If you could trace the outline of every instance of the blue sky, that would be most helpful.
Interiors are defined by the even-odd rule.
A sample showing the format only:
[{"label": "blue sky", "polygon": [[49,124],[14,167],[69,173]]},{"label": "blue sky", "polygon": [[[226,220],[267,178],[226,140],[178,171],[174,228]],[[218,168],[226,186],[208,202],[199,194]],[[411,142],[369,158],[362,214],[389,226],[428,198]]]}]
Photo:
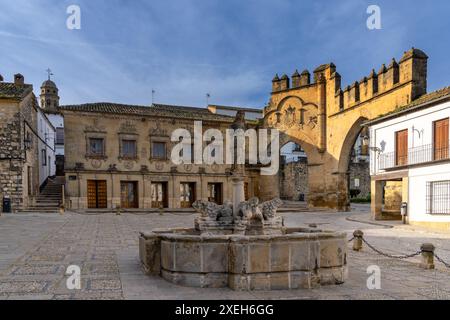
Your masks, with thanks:
[{"label": "blue sky", "polygon": [[[382,63],[388,64],[393,56],[398,60],[404,52],[413,46],[423,50],[429,55],[428,90],[432,91],[450,84],[450,20],[448,16],[450,5],[449,0],[417,1],[398,0],[394,1],[335,0],[309,1],[291,0],[174,0],[168,1],[146,0],[70,0],[0,0],[0,72],[7,81],[11,81],[14,73],[23,73],[27,83],[33,83],[36,93],[45,77],[48,66],[55,72],[53,78],[59,87],[62,104],[82,103],[103,101],[136,104],[150,104],[152,88],[156,91],[155,102],[197,106],[204,106],[206,92],[211,94],[210,102],[218,104],[261,107],[268,102],[272,79],[275,73],[291,75],[296,68],[312,70],[320,64],[334,62],[345,86],[369,74],[372,68],[379,69]],[[81,30],[67,30],[66,25],[66,9],[71,3],[81,6]],[[366,28],[367,8],[371,3],[381,7],[382,29],[370,31]]]}]

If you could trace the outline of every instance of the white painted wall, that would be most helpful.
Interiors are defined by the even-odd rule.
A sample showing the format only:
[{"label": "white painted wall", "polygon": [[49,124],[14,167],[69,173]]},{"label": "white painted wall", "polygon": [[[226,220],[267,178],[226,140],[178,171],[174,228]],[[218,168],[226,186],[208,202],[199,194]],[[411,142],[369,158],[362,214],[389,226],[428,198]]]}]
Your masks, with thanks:
[{"label": "white painted wall", "polygon": [[306,158],[307,156],[305,152],[299,151],[294,151],[297,145],[293,142],[289,142],[283,146],[280,150],[280,155],[286,157],[286,163],[295,162],[299,161],[301,157],[302,158]]},{"label": "white painted wall", "polygon": [[[231,116],[236,116],[237,110],[234,110],[226,108],[221,108],[218,106],[214,106],[214,107],[207,108],[212,112],[216,114]],[[238,109],[245,111],[245,119],[248,120],[255,120],[263,118],[263,109],[259,112],[252,111],[248,110],[245,110],[245,108],[241,108],[243,109]]]},{"label": "white painted wall", "polygon": [[[47,116],[50,121],[54,127],[55,128],[64,128],[64,117],[63,119],[62,115],[54,114],[47,114]],[[64,155],[64,145],[56,145],[55,148],[55,154],[58,155]]]},{"label": "white painted wall", "polygon": [[[417,111],[406,114],[374,125],[370,127],[370,141],[371,147],[377,147],[383,150],[383,153],[395,151],[395,132],[406,129],[408,129],[408,149],[433,144],[433,122],[439,120],[450,117],[450,102],[446,102],[441,104]],[[426,213],[427,199],[426,200],[427,189],[427,182],[450,180],[450,163],[445,162],[443,163],[427,163],[410,166],[408,172],[409,181],[408,186],[409,193],[408,214],[410,222],[450,222],[450,215],[432,215]],[[370,159],[371,175],[379,174],[386,171],[378,168],[377,152],[371,151]],[[390,169],[389,172],[396,172]],[[413,130],[413,127],[418,130]]]},{"label": "white painted wall", "polygon": [[426,222],[450,222],[450,215],[432,215],[426,213],[426,204],[427,182],[434,181],[450,180],[450,163],[445,164],[426,166],[415,168],[409,170],[409,204],[408,208],[409,212],[409,221]]},{"label": "white painted wall", "polygon": [[[38,128],[38,135],[41,139],[38,139],[39,165],[39,184],[42,185],[47,178],[47,177],[55,175],[56,170],[55,159],[54,143],[55,137],[55,130],[51,123],[44,114],[42,110],[38,109],[38,115],[37,119],[38,123],[37,130]],[[44,160],[43,154],[42,150],[46,150],[46,159]]]},{"label": "white painted wall", "polygon": [[[381,149],[383,153],[395,152],[395,132],[406,129],[408,129],[408,148],[412,148],[432,144],[433,142],[433,123],[434,121],[450,117],[450,101],[430,108],[420,110],[415,112],[411,112],[399,117],[394,118],[374,125],[370,127],[370,143],[371,147],[377,147]],[[385,171],[378,168],[378,161],[376,152],[371,151],[371,175],[378,174]],[[413,127],[418,130],[413,131]],[[420,137],[418,131],[421,132]]]}]

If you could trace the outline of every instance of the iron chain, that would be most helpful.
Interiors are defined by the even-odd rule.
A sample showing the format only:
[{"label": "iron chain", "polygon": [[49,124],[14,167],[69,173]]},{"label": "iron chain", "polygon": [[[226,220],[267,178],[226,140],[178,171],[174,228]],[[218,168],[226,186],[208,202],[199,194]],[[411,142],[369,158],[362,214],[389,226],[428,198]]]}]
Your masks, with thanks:
[{"label": "iron chain", "polygon": [[406,255],[394,255],[385,253],[376,248],[367,242],[367,240],[362,237],[362,241],[370,248],[374,251],[379,254],[390,258],[403,259],[411,258],[417,256],[421,254],[421,251],[418,251],[414,253]]},{"label": "iron chain", "polygon": [[450,264],[447,263],[441,258],[436,254],[434,252],[434,256],[436,259],[437,260],[443,264],[446,266],[444,267],[450,268]]}]

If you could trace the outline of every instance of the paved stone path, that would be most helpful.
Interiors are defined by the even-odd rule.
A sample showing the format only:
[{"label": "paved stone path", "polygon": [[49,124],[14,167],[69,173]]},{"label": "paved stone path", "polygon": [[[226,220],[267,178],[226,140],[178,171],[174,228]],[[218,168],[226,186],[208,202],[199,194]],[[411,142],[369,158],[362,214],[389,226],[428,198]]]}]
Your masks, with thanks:
[{"label": "paved stone path", "polygon": [[[324,287],[312,290],[279,291],[273,292],[235,292],[228,289],[205,289],[181,287],[166,282],[158,277],[145,276],[142,272],[138,257],[138,231],[167,226],[192,226],[194,216],[182,214],[136,214],[126,213],[118,216],[113,213],[93,215],[82,215],[74,213],[67,213],[63,216],[51,214],[32,214],[4,215],[0,217],[0,299],[280,299],[450,299],[450,272],[442,264],[437,264],[438,270],[426,271],[417,266],[418,259],[399,260],[387,258],[376,254],[367,248],[357,254],[349,249],[349,279],[344,285]],[[356,222],[347,219],[368,220],[367,206],[357,205],[351,213],[285,213],[286,224],[293,225],[317,224],[319,228],[349,231],[349,239],[354,229],[362,229],[367,239],[377,247],[391,253],[403,254],[417,251],[423,241],[436,244],[438,254],[450,262],[450,234],[442,234],[408,226],[403,226],[395,222],[389,227]],[[82,290],[67,290],[65,270],[70,265],[77,265],[81,267]],[[381,290],[368,290],[366,284],[368,276],[366,270],[369,265],[378,265],[381,270]]]}]

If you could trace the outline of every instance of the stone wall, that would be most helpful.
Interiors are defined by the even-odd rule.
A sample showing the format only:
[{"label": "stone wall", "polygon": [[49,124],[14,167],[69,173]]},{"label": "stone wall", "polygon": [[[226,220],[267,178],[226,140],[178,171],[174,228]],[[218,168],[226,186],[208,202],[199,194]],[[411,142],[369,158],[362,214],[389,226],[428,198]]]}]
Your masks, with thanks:
[{"label": "stone wall", "polygon": [[[4,100],[0,101],[0,113],[2,117],[0,124],[0,203],[1,211],[3,211],[3,198],[8,196],[11,200],[11,207],[13,211],[24,208],[31,201],[30,198],[36,194],[39,186],[37,164],[38,159],[37,140],[32,131],[36,132],[36,108],[34,95],[30,94],[21,101]],[[24,138],[28,133],[31,138],[31,148],[25,152],[24,143]],[[28,188],[28,169],[30,172],[30,188]]]},{"label": "stone wall", "polygon": [[[370,194],[370,176],[369,161],[365,162],[355,162],[350,163],[349,170],[350,186],[350,190],[358,190],[361,192],[355,197],[360,198],[367,198]],[[359,180],[359,186],[356,184]]]},{"label": "stone wall", "polygon": [[[302,195],[304,195],[304,200],[307,201],[309,189],[308,186],[308,164],[306,159],[299,160],[301,161],[283,164],[280,169],[280,197],[285,200],[299,201]],[[351,163],[349,167],[350,189],[360,190],[360,193],[356,196],[359,198],[364,198],[370,196],[370,183],[369,162],[360,162],[356,163]],[[359,179],[359,185],[357,188],[355,179]]]},{"label": "stone wall", "polygon": [[282,199],[294,201],[300,201],[302,194],[305,202],[308,192],[308,165],[306,159],[302,158],[300,161],[287,163],[282,165],[280,172],[280,196]]},{"label": "stone wall", "polygon": [[385,194],[384,205],[384,211],[391,211],[400,212],[401,205],[402,201],[402,181],[387,181],[385,186],[384,189]]}]

